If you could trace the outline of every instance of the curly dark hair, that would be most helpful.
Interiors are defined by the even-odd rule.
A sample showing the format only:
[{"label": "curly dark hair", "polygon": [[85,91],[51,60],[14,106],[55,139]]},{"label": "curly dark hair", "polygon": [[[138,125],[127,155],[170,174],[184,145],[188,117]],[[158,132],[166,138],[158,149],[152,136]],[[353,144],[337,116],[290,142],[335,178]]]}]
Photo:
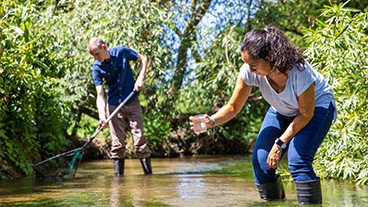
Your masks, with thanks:
[{"label": "curly dark hair", "polygon": [[286,37],[281,30],[274,26],[268,25],[263,29],[259,29],[253,30],[247,33],[241,45],[241,52],[246,52],[254,58],[257,59],[263,58],[270,63],[272,67],[274,67],[284,74],[289,70],[297,63],[305,64],[305,57],[300,50],[296,48],[291,45]]}]

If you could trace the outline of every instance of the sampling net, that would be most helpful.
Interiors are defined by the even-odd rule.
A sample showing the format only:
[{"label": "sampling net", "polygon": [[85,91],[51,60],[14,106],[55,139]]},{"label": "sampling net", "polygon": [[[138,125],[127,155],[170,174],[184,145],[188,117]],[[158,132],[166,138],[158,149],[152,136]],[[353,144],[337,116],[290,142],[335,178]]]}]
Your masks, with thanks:
[{"label": "sampling net", "polygon": [[71,178],[74,178],[78,167],[83,155],[81,152],[81,148],[77,148],[77,149],[72,150],[55,156],[34,165],[33,168],[37,177],[40,178],[51,178],[62,177],[67,176]]}]

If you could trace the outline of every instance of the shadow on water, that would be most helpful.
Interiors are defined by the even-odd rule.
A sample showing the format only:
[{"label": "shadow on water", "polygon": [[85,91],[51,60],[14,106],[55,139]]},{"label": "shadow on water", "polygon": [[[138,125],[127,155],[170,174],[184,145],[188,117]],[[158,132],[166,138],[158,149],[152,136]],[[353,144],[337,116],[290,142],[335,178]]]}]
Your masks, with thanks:
[{"label": "shadow on water", "polygon": [[[83,162],[78,171],[76,179],[55,179],[37,180],[32,176],[17,180],[0,182],[0,206],[299,206],[295,194],[295,188],[292,182],[284,182],[286,193],[286,200],[277,202],[265,202],[260,199],[253,179],[250,157],[203,157],[168,159],[152,159],[154,175],[144,176],[138,159],[126,159],[125,176],[117,178],[113,177],[112,163],[109,159],[89,162]],[[368,190],[366,186],[358,188],[353,184],[340,181],[324,181],[322,182],[323,194],[323,206],[365,206],[368,202]]]}]

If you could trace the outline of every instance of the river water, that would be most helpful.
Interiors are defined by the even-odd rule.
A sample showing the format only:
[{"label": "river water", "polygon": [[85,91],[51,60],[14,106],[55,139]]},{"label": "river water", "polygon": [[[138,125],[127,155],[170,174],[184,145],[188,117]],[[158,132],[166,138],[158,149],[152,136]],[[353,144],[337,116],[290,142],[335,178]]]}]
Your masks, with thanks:
[{"label": "river water", "polygon": [[[83,161],[74,179],[52,180],[36,180],[33,175],[22,179],[0,182],[0,206],[299,206],[296,198],[294,183],[288,180],[284,180],[284,186],[286,193],[286,200],[279,202],[266,202],[260,199],[253,178],[250,156],[237,156],[233,157],[203,157],[152,159],[153,175],[145,176],[138,159],[127,159],[125,163],[125,177],[114,178],[111,160]],[[359,187],[345,181],[322,180],[323,194],[323,206],[368,206],[368,186]]]}]

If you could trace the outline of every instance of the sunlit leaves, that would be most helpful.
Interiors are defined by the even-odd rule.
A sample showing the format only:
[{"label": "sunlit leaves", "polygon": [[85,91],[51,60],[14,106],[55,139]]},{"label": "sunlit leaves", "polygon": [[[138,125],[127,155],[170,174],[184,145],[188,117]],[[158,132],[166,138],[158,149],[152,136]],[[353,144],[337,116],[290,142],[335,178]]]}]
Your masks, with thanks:
[{"label": "sunlit leaves", "polygon": [[367,183],[366,174],[368,149],[366,137],[368,129],[367,123],[368,119],[367,112],[368,90],[367,74],[368,56],[367,33],[366,29],[368,25],[367,20],[368,12],[360,12],[355,9],[346,8],[342,5],[334,5],[323,10],[323,17],[327,19],[325,23],[317,22],[318,29],[313,30],[309,30],[306,36],[306,40],[308,44],[308,49],[306,53],[311,59],[315,67],[327,77],[335,93],[338,113],[337,119],[317,156],[321,173],[325,177],[339,177],[356,181],[359,185]]},{"label": "sunlit leaves", "polygon": [[[39,13],[34,9],[32,4],[27,1],[23,4],[16,1],[7,1],[1,12],[1,45],[2,51],[0,64],[2,69],[0,73],[1,81],[2,79],[0,98],[0,119],[3,124],[2,126],[3,132],[1,137],[5,142],[0,145],[2,149],[0,155],[3,159],[1,166],[6,168],[8,164],[13,165],[17,167],[16,171],[27,174],[31,173],[32,169],[32,163],[40,158],[38,152],[43,150],[46,142],[53,145],[58,150],[63,150],[62,146],[59,142],[64,139],[62,129],[65,122],[64,117],[61,112],[62,104],[58,102],[60,94],[56,88],[57,84],[55,78],[56,74],[54,70],[54,57],[45,51],[49,48],[46,32],[38,33],[35,22],[39,17]],[[47,151],[42,154],[50,155],[53,151]]]}]

